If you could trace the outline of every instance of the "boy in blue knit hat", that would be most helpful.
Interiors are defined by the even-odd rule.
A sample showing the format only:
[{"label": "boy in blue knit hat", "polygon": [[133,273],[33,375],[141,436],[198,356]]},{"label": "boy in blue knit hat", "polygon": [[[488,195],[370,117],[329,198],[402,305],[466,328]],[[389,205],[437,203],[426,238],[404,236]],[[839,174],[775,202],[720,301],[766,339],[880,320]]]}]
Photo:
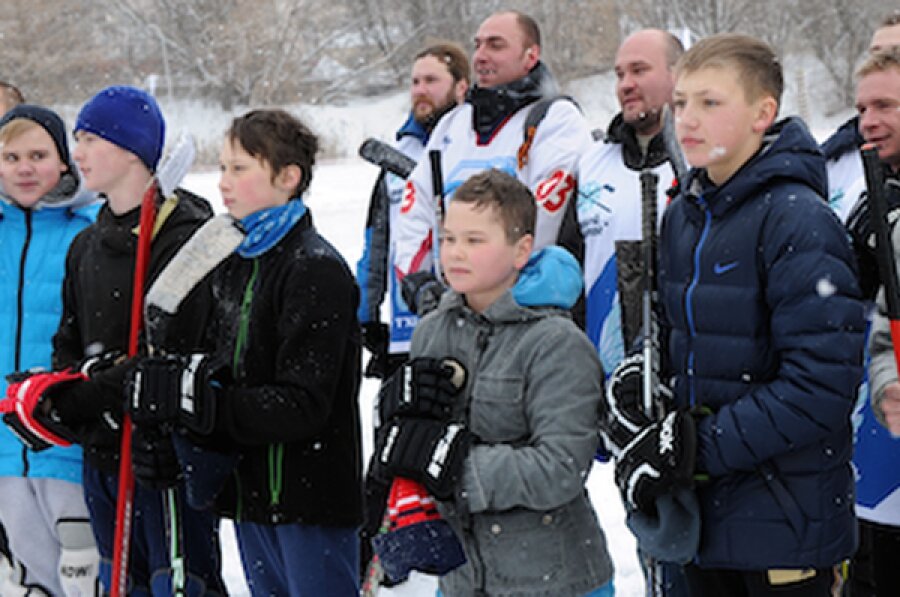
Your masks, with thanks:
[{"label": "boy in blue knit hat", "polygon": [[[83,482],[91,523],[101,557],[100,576],[106,590],[110,590],[115,528],[124,384],[133,361],[122,358],[129,336],[138,225],[142,197],[151,182],[163,148],[165,122],[153,97],[138,89],[116,85],[101,91],[83,106],[74,128],[77,146],[72,154],[82,173],[85,186],[106,200],[95,222],[75,238],[66,258],[62,319],[53,341],[53,373],[31,386],[33,410],[26,413],[27,427],[48,443],[80,443],[84,451]],[[220,560],[216,519],[209,513],[193,510],[184,503],[177,461],[169,438],[135,424],[132,437],[132,458],[138,483],[135,488],[128,585],[129,595],[171,595],[170,554],[161,488],[176,487],[186,572],[187,596],[225,594],[219,572]],[[213,214],[208,202],[179,188],[172,197],[157,196],[157,214],[148,267],[147,289],[180,247]],[[198,348],[212,297],[203,286],[187,298],[169,328],[178,332],[159,338],[154,348],[167,352],[184,352]],[[73,375],[64,369],[76,365],[86,376]]]}]

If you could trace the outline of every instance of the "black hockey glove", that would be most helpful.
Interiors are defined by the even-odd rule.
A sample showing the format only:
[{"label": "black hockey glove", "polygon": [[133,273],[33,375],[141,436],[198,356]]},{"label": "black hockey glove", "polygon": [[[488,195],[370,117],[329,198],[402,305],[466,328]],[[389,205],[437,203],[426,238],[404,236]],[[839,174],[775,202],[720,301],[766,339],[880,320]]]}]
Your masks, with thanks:
[{"label": "black hockey glove", "polygon": [[629,509],[652,513],[656,497],[671,493],[675,488],[692,487],[696,455],[696,435],[694,417],[686,411],[678,410],[670,413],[663,419],[644,428],[624,447],[616,459],[615,478],[623,499]]},{"label": "black hockey glove", "polygon": [[171,424],[178,423],[190,430],[203,435],[211,433],[215,424],[216,408],[216,389],[227,375],[227,368],[223,363],[204,354],[172,355],[161,357],[150,357],[140,360],[131,373],[126,388],[127,407],[134,423]]},{"label": "black hockey glove", "polygon": [[379,431],[371,465],[374,476],[387,482],[396,477],[404,477],[420,482],[435,498],[445,500],[451,497],[462,471],[462,467],[472,441],[472,435],[460,423],[445,423],[428,419],[412,418],[402,418],[385,423]]},{"label": "black hockey glove", "polygon": [[437,307],[446,288],[431,271],[419,271],[405,276],[401,282],[401,292],[403,300],[411,311],[420,317],[425,315]]},{"label": "black hockey glove", "polygon": [[437,359],[424,357],[414,359],[396,370],[382,386],[378,398],[378,409],[380,422],[384,423],[396,417],[419,417],[445,421],[451,417],[456,398],[466,383],[467,372],[464,366],[457,360],[451,358]]},{"label": "black hockey glove", "polygon": [[[640,430],[653,422],[645,411],[642,398],[643,390],[643,375],[644,359],[642,354],[638,353],[624,359],[614,370],[607,382],[603,400],[601,404],[600,433],[609,452],[616,456],[624,446],[629,443]],[[666,385],[658,383],[652,403],[669,405],[672,401],[672,392]]]},{"label": "black hockey glove", "polygon": [[[871,212],[867,193],[863,194],[851,210],[847,218],[846,224],[858,262],[860,284],[864,299],[873,300],[881,283],[880,275],[877,263],[875,234],[871,222]],[[889,187],[887,195],[889,204],[886,220],[891,229],[900,217],[900,190],[892,191]]]},{"label": "black hockey glove", "polygon": [[369,361],[365,369],[364,376],[372,378],[384,378],[388,367],[388,352],[390,332],[389,326],[380,322],[367,322],[361,324],[361,333],[363,346],[370,352],[371,356]]},{"label": "black hockey glove", "polygon": [[134,424],[132,435],[132,466],[135,478],[143,487],[156,490],[169,488],[177,484],[181,476],[181,470],[178,458],[172,443],[171,433],[160,430],[157,426],[150,424]]}]

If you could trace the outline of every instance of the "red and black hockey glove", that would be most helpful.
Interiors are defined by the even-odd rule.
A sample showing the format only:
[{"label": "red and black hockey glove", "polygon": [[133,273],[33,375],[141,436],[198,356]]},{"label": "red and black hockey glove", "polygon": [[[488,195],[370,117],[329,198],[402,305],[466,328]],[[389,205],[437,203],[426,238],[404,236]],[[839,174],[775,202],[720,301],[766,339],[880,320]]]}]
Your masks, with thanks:
[{"label": "red and black hockey glove", "polygon": [[384,423],[398,417],[420,417],[444,421],[449,420],[452,415],[454,405],[466,382],[467,374],[465,367],[458,361],[452,358],[439,359],[423,357],[414,359],[394,372],[382,386],[378,398],[378,410],[380,422]]},{"label": "red and black hockey glove", "polygon": [[697,443],[694,417],[688,411],[678,410],[668,414],[662,420],[647,426],[640,430],[628,444],[624,446],[616,459],[615,478],[623,499],[629,509],[651,513],[657,498],[665,494],[669,494],[680,488],[689,488],[693,486]]},{"label": "red and black hockey glove", "polygon": [[52,402],[55,398],[59,398],[66,389],[82,384],[88,377],[79,371],[67,370],[65,371],[36,373],[27,377],[22,381],[11,384],[7,387],[6,398],[0,402],[0,410],[3,414],[3,420],[27,447],[36,451],[43,450],[55,445],[66,447],[77,441],[76,435],[54,412]]},{"label": "red and black hockey glove", "polygon": [[436,498],[444,500],[451,498],[461,475],[463,465],[473,439],[472,434],[459,423],[449,423],[421,418],[400,418],[384,423],[378,433],[371,465],[374,477],[387,481],[401,476],[420,482]]}]

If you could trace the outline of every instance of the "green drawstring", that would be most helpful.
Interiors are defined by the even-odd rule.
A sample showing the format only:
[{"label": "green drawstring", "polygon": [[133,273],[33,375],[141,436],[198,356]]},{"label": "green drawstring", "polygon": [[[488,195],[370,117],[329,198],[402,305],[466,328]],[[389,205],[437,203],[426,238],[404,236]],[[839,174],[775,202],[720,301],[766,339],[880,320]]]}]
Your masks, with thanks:
[{"label": "green drawstring", "polygon": [[271,498],[270,504],[273,506],[279,505],[281,492],[283,487],[283,468],[284,446],[283,442],[269,446],[268,460],[269,468],[269,486]]},{"label": "green drawstring", "polygon": [[249,280],[245,288],[240,310],[240,321],[238,334],[233,355],[233,374],[237,379],[238,375],[238,367],[240,355],[245,344],[249,333],[249,327],[250,311],[253,300],[253,290],[259,270],[259,262],[255,258],[252,263],[253,269]]}]

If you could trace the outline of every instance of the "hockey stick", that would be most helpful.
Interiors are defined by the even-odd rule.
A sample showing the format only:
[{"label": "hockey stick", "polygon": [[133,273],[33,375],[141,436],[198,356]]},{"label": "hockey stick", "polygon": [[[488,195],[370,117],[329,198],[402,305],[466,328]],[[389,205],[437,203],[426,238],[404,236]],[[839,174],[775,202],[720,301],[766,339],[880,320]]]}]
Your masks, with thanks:
[{"label": "hockey stick", "polygon": [[640,173],[641,189],[642,217],[643,286],[642,295],[642,351],[644,359],[644,366],[642,378],[644,411],[651,420],[656,420],[656,415],[662,414],[653,398],[659,375],[659,361],[656,346],[657,341],[654,305],[656,298],[656,243],[658,174],[649,169],[645,169]]},{"label": "hockey stick", "polygon": [[684,184],[688,168],[683,155],[682,150],[678,142],[672,112],[668,104],[662,107],[662,135],[665,149],[679,185]]},{"label": "hockey stick", "polygon": [[374,138],[367,138],[360,146],[358,150],[360,156],[367,161],[400,177],[406,179],[410,174],[416,165],[415,161],[397,149],[386,143]]},{"label": "hockey stick", "polygon": [[[156,195],[158,190],[165,196],[169,195],[189,170],[195,154],[193,143],[189,137],[183,137],[176,145],[148,183],[143,195],[141,204],[132,298],[128,356],[133,357],[138,354],[138,343],[143,324],[144,285],[149,264],[151,243],[156,217]],[[132,427],[130,418],[126,413],[123,418],[120,452],[119,482],[117,500],[111,587],[111,597],[124,597],[127,592],[127,575],[130,552],[132,519],[134,500],[134,480],[131,458]]]},{"label": "hockey stick", "polygon": [[429,150],[429,156],[432,178],[432,188],[435,201],[435,222],[433,228],[432,241],[433,245],[434,265],[434,270],[436,278],[443,283],[443,279],[440,262],[440,231],[445,213],[443,181],[441,159],[441,150]]},{"label": "hockey stick", "polygon": [[887,221],[888,203],[883,174],[883,166],[874,144],[866,143],[860,149],[864,170],[868,201],[870,206],[871,227],[875,234],[876,242],[876,256],[882,283],[884,287],[886,309],[890,325],[890,335],[893,345],[896,365],[900,372],[900,288],[894,255],[890,225]]}]

